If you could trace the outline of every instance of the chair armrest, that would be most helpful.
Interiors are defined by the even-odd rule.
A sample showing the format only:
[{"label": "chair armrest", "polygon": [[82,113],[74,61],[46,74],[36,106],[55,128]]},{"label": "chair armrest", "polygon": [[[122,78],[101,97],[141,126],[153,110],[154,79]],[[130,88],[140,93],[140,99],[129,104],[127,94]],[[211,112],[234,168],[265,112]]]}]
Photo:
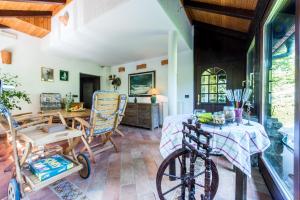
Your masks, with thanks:
[{"label": "chair armrest", "polygon": [[90,128],[90,124],[88,122],[81,118],[75,117],[73,120],[78,122],[83,126],[87,128]]}]

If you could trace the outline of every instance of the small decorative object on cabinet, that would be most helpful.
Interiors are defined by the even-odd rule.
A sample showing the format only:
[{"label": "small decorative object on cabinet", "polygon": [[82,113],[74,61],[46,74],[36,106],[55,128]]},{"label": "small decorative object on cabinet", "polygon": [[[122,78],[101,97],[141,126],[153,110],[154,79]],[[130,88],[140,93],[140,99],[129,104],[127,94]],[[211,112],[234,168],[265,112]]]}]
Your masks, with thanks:
[{"label": "small decorative object on cabinet", "polygon": [[155,88],[151,88],[148,92],[149,95],[151,95],[151,103],[154,104],[156,103],[156,98],[157,100],[156,95],[160,94],[159,93],[158,90]]},{"label": "small decorative object on cabinet", "polygon": [[152,130],[155,128],[159,127],[159,104],[141,103],[128,103],[125,111],[125,115],[121,123],[124,125],[136,126],[138,127],[147,128]]}]

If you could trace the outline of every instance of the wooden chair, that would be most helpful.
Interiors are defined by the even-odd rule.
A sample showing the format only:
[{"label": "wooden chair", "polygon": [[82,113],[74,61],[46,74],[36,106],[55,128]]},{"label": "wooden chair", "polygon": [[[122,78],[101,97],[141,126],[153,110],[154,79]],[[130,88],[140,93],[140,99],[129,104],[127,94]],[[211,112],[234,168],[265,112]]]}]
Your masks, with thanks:
[{"label": "wooden chair", "polygon": [[[127,95],[120,95],[116,92],[104,91],[96,91],[93,95],[93,101],[90,119],[89,123],[83,119],[79,118],[74,118],[75,123],[79,123],[79,127],[87,139],[88,143],[80,150],[83,151],[87,150],[90,156],[90,160],[95,163],[95,154],[97,154],[113,148],[117,151],[119,151],[114,141],[111,136],[115,131],[119,123],[126,106],[127,99]],[[92,144],[95,138],[99,138],[99,142]],[[124,109],[118,109],[122,107]]]},{"label": "wooden chair", "polygon": [[127,104],[128,99],[127,95],[123,94],[122,93],[119,97],[119,102],[118,113],[119,111],[118,115],[118,119],[115,127],[115,132],[122,136],[123,137],[124,137],[124,133],[121,132],[118,128],[118,127],[120,124],[122,120],[123,119]]}]

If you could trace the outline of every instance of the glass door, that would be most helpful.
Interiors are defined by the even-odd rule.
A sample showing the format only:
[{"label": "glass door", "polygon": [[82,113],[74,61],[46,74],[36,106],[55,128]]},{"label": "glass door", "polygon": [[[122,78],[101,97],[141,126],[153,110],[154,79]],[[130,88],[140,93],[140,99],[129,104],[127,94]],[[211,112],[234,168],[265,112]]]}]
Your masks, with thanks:
[{"label": "glass door", "polygon": [[264,66],[263,70],[264,74],[264,108],[263,117],[264,125],[271,141],[271,146],[267,149],[263,155],[263,159],[267,168],[284,196],[288,199],[293,199],[294,177],[294,136],[295,92],[295,2],[291,0],[282,0],[277,2],[264,26]]},{"label": "glass door", "polygon": [[258,102],[259,96],[259,92],[258,88],[259,84],[259,72],[260,74],[256,60],[257,59],[256,48],[255,37],[252,41],[247,53],[247,66],[246,87],[252,89],[252,94],[249,100],[252,105],[253,109],[251,111],[251,120],[256,121],[258,121],[258,113],[257,109],[259,105]]}]

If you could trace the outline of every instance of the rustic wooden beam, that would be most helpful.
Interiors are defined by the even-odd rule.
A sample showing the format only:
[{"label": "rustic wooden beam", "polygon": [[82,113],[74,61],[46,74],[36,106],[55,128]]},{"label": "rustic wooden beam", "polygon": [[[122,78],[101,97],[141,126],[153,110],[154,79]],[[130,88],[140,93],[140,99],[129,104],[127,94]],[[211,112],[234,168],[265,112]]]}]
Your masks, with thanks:
[{"label": "rustic wooden beam", "polygon": [[264,0],[262,1],[258,1],[256,7],[255,11],[254,18],[251,22],[249,30],[249,40],[250,38],[249,45],[250,43],[250,42],[253,38],[255,33],[258,31],[259,31],[259,25],[262,20],[265,13],[267,9],[269,4],[272,0]]},{"label": "rustic wooden beam", "polygon": [[248,34],[246,33],[234,30],[228,29],[221,27],[205,23],[197,21],[193,21],[194,26],[200,28],[201,28],[212,31],[225,35],[236,38],[244,40],[248,39]]},{"label": "rustic wooden beam", "polygon": [[51,4],[60,4],[58,5],[66,4],[66,0],[0,0],[0,2],[3,1],[19,2],[28,3],[36,3]]},{"label": "rustic wooden beam", "polygon": [[200,2],[185,0],[183,2],[185,7],[198,10],[205,11],[222,15],[241,18],[251,20],[254,18],[254,11],[245,9],[236,8],[232,7],[222,6],[211,4]]},{"label": "rustic wooden beam", "polygon": [[30,16],[52,16],[52,12],[50,11],[33,11],[17,10],[0,10],[0,17],[13,17]]},{"label": "rustic wooden beam", "polygon": [[0,24],[0,29],[5,29],[10,28],[8,26]]}]

